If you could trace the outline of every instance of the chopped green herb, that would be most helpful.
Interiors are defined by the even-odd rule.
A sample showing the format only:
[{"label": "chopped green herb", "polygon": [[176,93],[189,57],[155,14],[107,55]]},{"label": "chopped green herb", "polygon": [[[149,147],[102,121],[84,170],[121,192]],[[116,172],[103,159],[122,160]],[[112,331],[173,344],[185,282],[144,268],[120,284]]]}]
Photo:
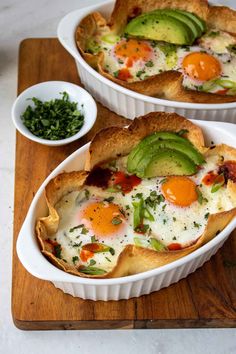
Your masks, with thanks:
[{"label": "chopped green herb", "polygon": [[143,70],[139,70],[136,74],[137,79],[138,78],[140,78],[142,77],[140,76],[146,72]]},{"label": "chopped green herb", "polygon": [[82,113],[77,109],[77,102],[72,102],[69,100],[69,96],[67,92],[61,92],[62,98],[43,102],[35,97],[29,99],[34,102],[34,108],[29,104],[24,112],[21,117],[23,123],[29,130],[34,135],[43,139],[54,140],[58,140],[67,138],[72,136],[79,132],[84,123],[84,117]]},{"label": "chopped green herb", "polygon": [[162,184],[166,182],[167,180],[167,178],[162,178],[164,179],[160,180],[160,184]]},{"label": "chopped green herb", "polygon": [[111,247],[109,247],[109,251],[111,255],[115,255],[115,250]]},{"label": "chopped green herb", "polygon": [[82,241],[78,242],[80,243],[74,243],[72,247],[80,247],[82,243]]},{"label": "chopped green herb", "polygon": [[122,220],[118,217],[113,217],[112,222],[113,225],[118,225],[122,223]]},{"label": "chopped green herb", "polygon": [[176,217],[173,217],[173,221],[175,222],[176,221]]},{"label": "chopped green herb", "polygon": [[194,221],[194,223],[193,221],[194,227],[199,228],[201,227],[201,224],[198,223]]},{"label": "chopped green herb", "polygon": [[215,180],[213,184],[211,189],[211,193],[215,193],[216,192],[224,185],[225,181],[225,180],[223,172],[222,174],[218,175]]},{"label": "chopped green herb", "polygon": [[144,65],[147,67],[153,67],[154,65],[153,61],[149,60],[151,61],[149,61]]},{"label": "chopped green herb", "polygon": [[77,256],[73,256],[72,259],[72,261],[74,264],[78,261],[79,257]]},{"label": "chopped green herb", "polygon": [[207,198],[203,197],[201,190],[197,187],[196,188],[196,192],[198,197],[198,201],[201,206],[204,201],[207,202],[208,202]]},{"label": "chopped green herb", "polygon": [[111,260],[107,257],[104,258],[109,262],[111,262]]},{"label": "chopped green herb", "polygon": [[109,197],[104,199],[104,201],[107,201],[105,202],[111,203],[114,199],[114,197],[112,196]]},{"label": "chopped green herb", "polygon": [[73,227],[69,229],[69,231],[70,233],[79,228],[80,228],[84,227],[84,224],[80,224],[78,225]]},{"label": "chopped green herb", "polygon": [[106,273],[108,273],[104,270],[96,267],[89,266],[85,267],[87,266],[81,266],[79,269],[80,272],[85,274],[92,275],[102,275]]},{"label": "chopped green herb", "polygon": [[206,220],[207,220],[210,214],[209,212],[205,214],[204,217]]},{"label": "chopped green herb", "polygon": [[89,266],[92,266],[96,264],[96,261],[93,259],[91,259],[89,263]]},{"label": "chopped green herb", "polygon": [[161,251],[165,250],[166,247],[158,240],[154,238],[151,238],[150,241],[152,247],[157,251]]},{"label": "chopped green herb", "polygon": [[58,244],[54,246],[54,252],[56,257],[60,259],[63,258],[61,256],[62,248],[60,244]]},{"label": "chopped green herb", "polygon": [[91,235],[91,241],[92,243],[96,242],[96,239],[94,234],[92,237]]},{"label": "chopped green herb", "polygon": [[118,70],[114,72],[113,71],[113,76],[117,78],[119,74],[119,70]]},{"label": "chopped green herb", "polygon": [[83,227],[81,231],[82,232],[80,233],[85,235],[89,232],[87,228]]}]

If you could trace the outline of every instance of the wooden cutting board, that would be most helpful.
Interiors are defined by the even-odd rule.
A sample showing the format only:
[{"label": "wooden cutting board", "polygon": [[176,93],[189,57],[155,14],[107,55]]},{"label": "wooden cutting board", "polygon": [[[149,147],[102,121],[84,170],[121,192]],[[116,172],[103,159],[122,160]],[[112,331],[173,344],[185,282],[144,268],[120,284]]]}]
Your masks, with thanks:
[{"label": "wooden cutting board", "polygon": [[[76,329],[141,328],[176,328],[199,327],[235,327],[236,320],[236,237],[232,235],[217,254],[208,262],[194,273],[179,282],[152,294],[128,300],[103,302],[95,302],[72,297],[55,288],[50,282],[37,279],[28,273],[21,264],[18,259],[15,246],[18,235],[29,206],[35,193],[43,181],[56,166],[71,153],[91,139],[98,129],[115,124],[121,126],[127,124],[127,120],[115,114],[98,103],[98,116],[95,126],[87,135],[78,141],[66,146],[53,148],[34,143],[17,133],[16,150],[15,185],[14,239],[13,248],[12,301],[12,314],[15,325],[21,329],[35,330],[44,329]],[[18,94],[30,86],[43,81],[52,80],[62,80],[80,84],[74,60],[63,48],[56,39],[26,39],[21,43],[19,53]]]}]

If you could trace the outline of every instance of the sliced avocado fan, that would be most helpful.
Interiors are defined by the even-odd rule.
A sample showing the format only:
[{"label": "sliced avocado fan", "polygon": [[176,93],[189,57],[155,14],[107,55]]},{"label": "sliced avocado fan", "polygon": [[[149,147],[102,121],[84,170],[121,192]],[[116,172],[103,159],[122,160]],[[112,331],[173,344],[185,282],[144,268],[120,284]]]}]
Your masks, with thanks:
[{"label": "sliced avocado fan", "polygon": [[[197,172],[197,167],[205,162],[204,158],[201,153],[197,150],[189,140],[180,136],[176,133],[166,132],[157,132],[146,137],[132,150],[128,156],[127,165],[127,169],[129,173],[133,173],[140,177],[150,177],[154,172],[154,176],[180,175],[190,175]],[[162,167],[161,169],[156,166],[162,160]],[[174,157],[175,162],[171,161]],[[164,162],[164,158],[166,159],[166,163]],[[176,166],[176,170],[172,169]]]},{"label": "sliced avocado fan", "polygon": [[146,39],[161,41],[181,45],[192,45],[196,38],[200,37],[204,31],[206,27],[204,21],[200,19],[196,15],[189,13],[185,11],[172,9],[161,9],[148,12],[136,17],[128,23],[124,31],[125,35],[135,37]]}]

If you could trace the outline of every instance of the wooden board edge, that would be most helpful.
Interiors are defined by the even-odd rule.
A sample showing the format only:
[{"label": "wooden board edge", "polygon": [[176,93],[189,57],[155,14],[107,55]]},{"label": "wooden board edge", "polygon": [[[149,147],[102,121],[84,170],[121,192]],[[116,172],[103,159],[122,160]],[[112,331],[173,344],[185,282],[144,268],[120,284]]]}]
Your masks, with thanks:
[{"label": "wooden board edge", "polygon": [[15,319],[12,315],[14,325],[19,329],[28,331],[29,330],[37,331],[38,330],[100,330],[109,329],[113,330],[118,329],[133,329],[135,328],[133,320],[115,321],[70,321],[71,322],[65,321],[27,321]]},{"label": "wooden board edge", "polygon": [[200,320],[192,319],[170,320],[140,320],[135,321],[131,320],[117,321],[50,321],[29,321],[19,320],[13,317],[12,315],[14,324],[18,329],[23,330],[31,330],[35,331],[40,330],[101,330],[108,329],[112,330],[119,329],[180,329],[215,328],[236,328],[236,321],[232,319],[224,319],[220,318],[216,319],[204,319]]}]

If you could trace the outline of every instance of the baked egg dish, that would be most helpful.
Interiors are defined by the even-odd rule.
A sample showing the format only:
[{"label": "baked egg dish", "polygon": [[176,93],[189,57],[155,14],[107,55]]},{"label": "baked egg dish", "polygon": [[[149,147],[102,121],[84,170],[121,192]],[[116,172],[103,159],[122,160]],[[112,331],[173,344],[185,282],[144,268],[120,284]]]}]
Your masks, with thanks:
[{"label": "baked egg dish", "polygon": [[43,254],[55,265],[66,272],[83,277],[108,278],[131,275],[159,267],[174,261],[194,251],[218,235],[236,215],[236,149],[223,144],[206,147],[201,129],[190,121],[176,114],[155,112],[136,119],[126,128],[110,127],[102,130],[95,136],[90,145],[84,170],[60,174],[48,183],[45,192],[49,215],[36,220],[36,234]]},{"label": "baked egg dish", "polygon": [[108,21],[98,12],[91,13],[83,19],[76,29],[75,37],[78,49],[86,62],[105,77],[122,86],[146,95],[172,100],[199,103],[212,103],[235,102],[236,96],[236,11],[227,7],[210,5],[204,0],[197,0],[193,2],[187,2],[183,0],[168,1],[162,0],[154,2],[149,0],[145,2],[138,0],[117,0],[110,18]]}]

